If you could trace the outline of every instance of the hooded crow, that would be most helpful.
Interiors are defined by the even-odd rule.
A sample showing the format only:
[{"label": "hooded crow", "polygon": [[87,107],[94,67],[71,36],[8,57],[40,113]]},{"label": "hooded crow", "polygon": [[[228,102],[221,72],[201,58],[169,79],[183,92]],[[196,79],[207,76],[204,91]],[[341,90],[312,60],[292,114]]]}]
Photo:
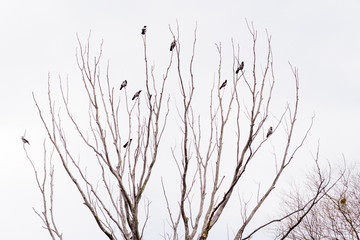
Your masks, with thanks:
[{"label": "hooded crow", "polygon": [[140,96],[139,95],[141,92],[141,90],[137,91],[139,92],[136,92],[132,98],[133,101],[135,99]]},{"label": "hooded crow", "polygon": [[145,25],[142,29],[141,34],[144,35],[146,34],[146,27]]},{"label": "hooded crow", "polygon": [[239,71],[242,71],[244,67],[244,62],[242,61],[240,65],[238,67],[236,71],[236,75],[237,73],[238,75]]},{"label": "hooded crow", "polygon": [[176,44],[176,40],[172,40],[174,41],[172,42],[170,47],[170,51],[173,51],[174,47],[175,49]]},{"label": "hooded crow", "polygon": [[225,87],[227,83],[227,80],[225,80],[222,84],[219,89],[221,89]]},{"label": "hooded crow", "polygon": [[271,126],[268,130],[266,137],[268,138],[273,132],[273,128]]},{"label": "hooded crow", "polygon": [[124,80],[121,85],[120,90],[123,90],[121,89],[127,86],[127,80]]},{"label": "hooded crow", "polygon": [[128,147],[131,143],[132,139],[131,139],[123,145],[123,148],[127,148],[127,145]]},{"label": "hooded crow", "polygon": [[26,139],[25,138],[23,135],[21,138],[24,144],[26,144],[26,143],[30,145],[29,141]]}]

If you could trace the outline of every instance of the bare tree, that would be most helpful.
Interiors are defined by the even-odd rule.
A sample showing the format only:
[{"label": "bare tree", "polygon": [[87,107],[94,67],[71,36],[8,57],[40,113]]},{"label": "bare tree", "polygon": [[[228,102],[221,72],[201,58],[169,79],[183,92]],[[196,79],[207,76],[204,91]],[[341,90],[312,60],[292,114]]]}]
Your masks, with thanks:
[{"label": "bare tree", "polygon": [[[79,49],[77,56],[78,67],[82,76],[82,84],[88,100],[88,118],[89,126],[88,130],[75,118],[70,107],[69,88],[64,86],[63,80],[59,76],[59,82],[62,104],[65,108],[65,114],[57,109],[53,100],[49,77],[48,101],[50,114],[50,120],[46,120],[42,109],[33,95],[41,120],[67,174],[72,181],[102,232],[110,239],[119,239],[120,234],[124,239],[142,239],[144,229],[148,219],[148,208],[144,219],[139,219],[139,205],[157,159],[159,145],[166,123],[168,109],[164,93],[165,85],[172,60],[172,54],[163,77],[160,81],[155,81],[154,75],[149,73],[148,68],[146,48],[146,35],[143,35],[146,75],[144,96],[140,96],[141,90],[137,91],[131,101],[128,101],[126,88],[121,92],[110,85],[108,68],[105,76],[100,74],[100,63],[102,52],[102,43],[97,56],[92,57],[90,51],[90,34],[84,47],[78,37]],[[86,167],[82,167],[80,161],[76,159],[69,143],[63,124],[64,119],[68,119],[75,128],[77,134],[84,145],[95,153],[95,159],[97,164],[98,178],[93,179],[87,175]],[[124,132],[120,118],[128,120],[128,130]],[[45,217],[44,221],[51,234],[52,232],[51,221]],[[39,184],[40,189],[44,195],[43,186]],[[47,201],[44,196],[43,200],[45,205]],[[141,102],[146,101],[145,107]],[[52,168],[49,175],[52,176]],[[98,184],[99,180],[103,184]]]},{"label": "bare tree", "polygon": [[[275,116],[272,112],[273,92],[276,80],[273,67],[273,58],[271,44],[271,37],[267,35],[267,52],[264,61],[259,61],[257,49],[258,33],[252,24],[247,24],[252,41],[252,61],[244,62],[240,54],[240,47],[232,43],[232,66],[224,66],[222,43],[216,44],[219,60],[208,104],[208,124],[203,124],[193,97],[204,90],[198,86],[194,72],[197,40],[197,28],[195,28],[191,55],[188,67],[184,67],[179,25],[175,32],[169,27],[173,40],[170,47],[170,58],[160,81],[155,77],[154,66],[149,67],[147,54],[146,29],[142,31],[145,67],[144,92],[140,89],[128,98],[127,87],[132,83],[125,81],[117,87],[113,86],[109,74],[109,63],[105,75],[101,74],[102,43],[98,55],[93,56],[90,51],[90,34],[84,46],[78,37],[79,50],[77,54],[77,62],[81,75],[82,88],[88,102],[87,119],[88,125],[82,123],[81,118],[75,116],[72,107],[68,84],[59,76],[60,104],[65,111],[61,111],[53,99],[54,93],[48,78],[48,110],[50,114],[48,118],[33,94],[33,98],[43,125],[65,172],[76,188],[101,231],[110,239],[129,239],[138,240],[144,238],[144,230],[149,219],[149,202],[142,197],[156,163],[169,112],[169,98],[165,97],[167,82],[174,55],[180,97],[177,112],[181,122],[180,131],[181,146],[179,151],[174,147],[171,151],[179,172],[180,196],[174,208],[166,184],[162,181],[162,186],[171,229],[163,234],[163,239],[207,239],[211,230],[220,218],[241,184],[245,183],[248,169],[260,159],[269,158],[274,161],[274,173],[271,180],[267,180],[261,183],[265,188],[255,190],[256,197],[251,204],[240,201],[241,218],[234,234],[234,239],[249,239],[259,231],[272,224],[288,218],[301,210],[296,209],[279,219],[271,220],[255,228],[250,224],[280,181],[285,169],[294,161],[294,157],[302,146],[312,126],[313,118],[306,130],[294,140],[299,104],[299,77],[298,70],[290,64],[294,85],[294,102],[286,103],[281,115]],[[53,239],[62,237],[53,220],[53,166],[47,171],[47,161],[44,157],[44,184],[48,173],[50,177],[50,201],[31,159],[28,158],[33,167],[38,185],[43,197],[44,207],[44,214],[40,216]],[[81,161],[74,156],[80,154],[73,149],[69,136],[73,137],[65,127],[65,120],[74,127],[82,146],[95,154],[95,161]],[[283,136],[281,151],[265,156],[261,149],[266,146],[271,138]],[[221,167],[225,159],[234,163],[231,172],[225,172]],[[232,80],[227,81],[223,76],[224,69],[231,69]],[[144,218],[139,217],[141,200],[146,203]],[[224,154],[225,145],[233,149],[233,155]],[[91,166],[96,172],[93,177],[87,171]],[[314,194],[313,199],[317,199],[316,194],[323,189],[322,184]],[[235,137],[229,134],[229,129],[235,129]],[[265,68],[258,69],[264,63]]]},{"label": "bare tree", "polygon": [[[182,144],[180,155],[173,149],[173,156],[176,161],[181,179],[181,195],[179,201],[179,210],[171,210],[165,186],[163,192],[166,199],[172,233],[164,235],[164,239],[179,239],[182,234],[186,240],[195,239],[207,239],[210,231],[219,219],[242,178],[246,175],[247,169],[251,164],[257,160],[257,155],[272,134],[276,134],[280,126],[284,126],[286,130],[286,139],[279,159],[275,154],[275,173],[271,181],[263,183],[267,186],[265,191],[257,191],[257,198],[252,207],[243,202],[242,207],[242,222],[237,228],[234,239],[250,239],[256,232],[276,221],[271,221],[254,230],[249,230],[249,224],[275,188],[283,172],[293,160],[297,152],[302,146],[312,126],[312,121],[298,143],[293,143],[294,131],[297,118],[299,102],[299,78],[297,69],[290,65],[294,78],[295,92],[295,101],[292,106],[288,103],[279,118],[273,117],[276,122],[274,126],[269,126],[272,95],[275,82],[271,44],[271,37],[267,37],[268,50],[265,62],[265,67],[260,75],[257,70],[258,64],[256,47],[257,41],[257,32],[253,25],[247,25],[253,41],[253,60],[250,64],[251,74],[246,74],[243,61],[239,58],[239,46],[236,51],[233,43],[232,81],[228,84],[227,80],[223,81],[222,72],[223,68],[221,43],[216,45],[218,51],[219,59],[216,84],[212,87],[209,105],[209,114],[210,122],[208,126],[204,126],[193,107],[193,98],[196,87],[193,70],[196,42],[196,28],[194,34],[193,49],[189,69],[190,77],[186,80],[184,71],[182,71],[179,32],[179,26],[175,35],[172,31],[174,37],[178,43],[176,48],[178,77],[182,99],[182,108],[178,110],[183,125],[181,129],[182,135]],[[231,157],[236,164],[232,173],[232,180],[224,187],[225,174],[221,175],[221,163],[224,159],[223,151],[225,144],[235,144],[227,138],[225,142],[226,128],[236,125],[235,151]],[[242,106],[239,91],[244,88],[248,90],[251,102]],[[209,129],[208,139],[202,139],[202,128]],[[197,203],[190,196],[197,193],[201,194]],[[184,232],[179,234],[180,220],[184,228]],[[242,122],[241,116],[244,113],[248,123]],[[228,90],[225,98],[224,87]],[[249,233],[244,236],[245,231]],[[232,119],[232,124],[228,121]]]}]

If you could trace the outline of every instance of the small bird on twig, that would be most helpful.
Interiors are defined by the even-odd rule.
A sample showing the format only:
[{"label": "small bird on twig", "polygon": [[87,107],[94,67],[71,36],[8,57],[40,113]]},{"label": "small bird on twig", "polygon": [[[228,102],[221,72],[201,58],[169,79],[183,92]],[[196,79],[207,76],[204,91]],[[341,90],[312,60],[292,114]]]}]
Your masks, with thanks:
[{"label": "small bird on twig", "polygon": [[242,61],[240,65],[238,67],[236,71],[236,75],[237,73],[238,75],[239,71],[242,71],[244,67],[244,62]]},{"label": "small bird on twig", "polygon": [[227,83],[227,80],[225,80],[222,84],[219,89],[221,89],[225,87]]},{"label": "small bird on twig", "polygon": [[273,128],[271,126],[268,130],[266,137],[268,138],[273,132]]},{"label": "small bird on twig", "polygon": [[174,47],[175,49],[176,44],[176,40],[172,40],[174,41],[172,42],[170,47],[170,51],[173,51]]},{"label": "small bird on twig", "polygon": [[127,148],[127,145],[128,147],[131,143],[132,139],[131,139],[123,145],[123,148]]},{"label": "small bird on twig", "polygon": [[121,85],[120,90],[123,90],[121,89],[127,86],[127,80],[124,80]]},{"label": "small bird on twig", "polygon": [[26,143],[30,145],[29,141],[26,139],[25,138],[23,135],[21,138],[24,144],[26,144]]},{"label": "small bird on twig", "polygon": [[142,29],[141,34],[144,35],[146,34],[146,27],[145,25]]},{"label": "small bird on twig", "polygon": [[132,100],[133,100],[138,97],[139,97],[139,95],[141,92],[141,90],[137,91],[139,92],[136,92],[132,98]]}]

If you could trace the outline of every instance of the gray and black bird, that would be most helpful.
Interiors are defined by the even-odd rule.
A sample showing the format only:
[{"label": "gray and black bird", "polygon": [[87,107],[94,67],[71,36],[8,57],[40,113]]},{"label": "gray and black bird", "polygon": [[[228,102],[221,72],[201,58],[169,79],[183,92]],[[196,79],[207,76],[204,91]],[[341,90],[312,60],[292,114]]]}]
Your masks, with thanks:
[{"label": "gray and black bird", "polygon": [[176,44],[176,40],[173,40],[173,41],[170,46],[170,51],[173,51],[174,47],[175,49]]},{"label": "gray and black bird", "polygon": [[146,27],[145,25],[142,29],[141,34],[144,35],[146,34]]},{"label": "gray and black bird", "polygon": [[140,96],[139,95],[141,92],[141,90],[140,90],[136,92],[132,98],[133,101],[135,99]]},{"label": "gray and black bird", "polygon": [[127,148],[127,145],[128,147],[131,143],[132,139],[131,139],[123,145],[123,148]]},{"label": "gray and black bird", "polygon": [[121,89],[127,86],[127,80],[124,80],[121,85],[120,90],[123,90]]},{"label": "gray and black bird", "polygon": [[29,141],[27,139],[26,140],[24,136],[21,137],[23,143],[26,144],[26,143],[30,145]]},{"label": "gray and black bird", "polygon": [[244,67],[244,62],[242,61],[240,65],[238,67],[236,71],[236,75],[237,73],[238,75],[239,71],[242,71]]},{"label": "gray and black bird", "polygon": [[266,137],[268,138],[273,132],[273,128],[271,126],[268,130]]},{"label": "gray and black bird", "polygon": [[222,84],[219,89],[221,89],[225,87],[227,83],[227,80],[225,80]]}]

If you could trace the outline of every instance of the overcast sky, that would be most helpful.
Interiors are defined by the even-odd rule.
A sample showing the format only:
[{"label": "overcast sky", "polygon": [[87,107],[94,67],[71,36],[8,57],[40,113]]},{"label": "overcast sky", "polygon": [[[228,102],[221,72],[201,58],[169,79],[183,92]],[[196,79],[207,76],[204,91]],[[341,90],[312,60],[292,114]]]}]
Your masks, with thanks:
[{"label": "overcast sky", "polygon": [[[104,39],[104,59],[110,63],[112,77],[120,82],[124,79],[133,79],[141,75],[137,63],[143,64],[141,37],[139,33],[143,25],[147,25],[150,61],[160,65],[164,48],[167,52],[171,37],[168,26],[176,27],[176,19],[180,24],[182,41],[191,43],[195,24],[198,28],[199,61],[195,64],[200,68],[198,77],[211,76],[216,72],[217,58],[215,44],[221,42],[225,50],[231,50],[231,38],[237,43],[250,42],[245,20],[252,21],[259,32],[259,45],[266,46],[266,29],[272,37],[275,68],[279,82],[287,88],[292,85],[286,82],[291,76],[288,60],[299,69],[301,93],[301,115],[298,119],[305,124],[309,122],[312,115],[316,115],[314,126],[304,152],[305,156],[314,149],[314,145],[320,138],[322,158],[334,163],[340,160],[343,153],[348,162],[360,161],[360,152],[358,136],[360,132],[360,70],[360,2],[356,0],[337,1],[333,0],[309,1],[262,0],[246,1],[240,0],[208,1],[173,0],[138,1],[94,0],[32,0],[0,0],[0,7],[0,84],[0,137],[0,239],[49,239],[38,218],[32,211],[32,207],[40,207],[40,199],[31,167],[26,160],[20,138],[25,132],[31,142],[32,154],[41,153],[45,135],[31,96],[32,91],[41,99],[45,97],[48,72],[54,80],[60,74],[74,82],[79,75],[76,66],[75,52],[77,47],[76,33],[84,40],[91,29],[93,49]],[[72,201],[80,200],[76,193],[70,199],[59,195],[60,201],[68,202],[69,208],[58,212],[60,218],[70,218],[72,209],[76,209],[89,220],[81,227],[72,227],[76,221],[82,221],[81,217],[74,216],[67,222],[62,222],[65,239],[104,239],[82,205],[71,206]],[[292,88],[282,90],[284,99],[291,97]],[[63,186],[59,182],[58,195]],[[252,59],[245,54],[243,59]],[[202,76],[200,72],[209,71]],[[216,66],[211,69],[206,66]]]}]

